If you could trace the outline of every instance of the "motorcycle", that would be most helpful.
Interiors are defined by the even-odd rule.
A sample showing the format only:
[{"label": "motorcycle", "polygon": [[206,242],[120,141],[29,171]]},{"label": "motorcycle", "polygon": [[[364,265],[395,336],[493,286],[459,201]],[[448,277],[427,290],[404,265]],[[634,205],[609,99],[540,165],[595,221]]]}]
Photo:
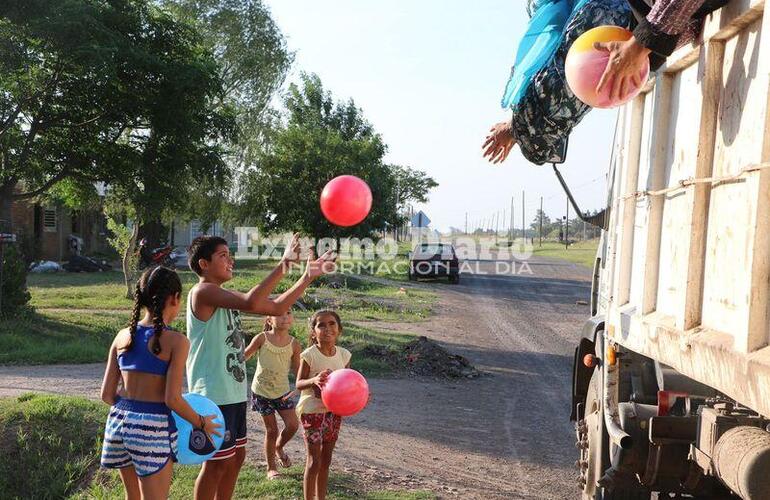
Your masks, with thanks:
[{"label": "motorcycle", "polygon": [[175,257],[173,254],[173,248],[169,245],[167,245],[153,249],[149,249],[147,240],[144,237],[139,243],[138,253],[139,255],[139,269],[144,269],[151,266],[160,265],[174,269],[175,269]]}]

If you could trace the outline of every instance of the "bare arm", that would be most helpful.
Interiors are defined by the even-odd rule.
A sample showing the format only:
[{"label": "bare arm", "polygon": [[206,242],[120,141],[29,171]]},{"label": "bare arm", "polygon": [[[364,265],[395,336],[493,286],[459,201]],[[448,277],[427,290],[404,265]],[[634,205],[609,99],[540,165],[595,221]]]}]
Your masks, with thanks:
[{"label": "bare arm", "polygon": [[116,345],[117,339],[117,335],[110,348],[106,367],[101,388],[101,400],[110,405],[116,404],[118,387],[121,377],[121,375],[117,359],[117,349]]},{"label": "bare arm", "polygon": [[[333,252],[329,251],[319,258],[315,260],[308,259],[305,271],[301,278],[288,290],[275,299],[271,299],[267,296],[273,290],[288,266],[282,263],[261,283],[246,293],[225,289],[211,283],[201,283],[196,286],[194,293],[194,310],[198,311],[198,302],[213,308],[235,309],[245,312],[275,316],[279,316],[287,312],[314,279],[325,273],[333,272],[334,262]],[[276,279],[276,284],[267,287],[263,285]]]},{"label": "bare arm", "polygon": [[182,396],[182,384],[184,376],[185,365],[189,349],[189,340],[181,335],[177,335],[171,349],[171,357],[166,379],[165,401],[167,406],[186,420],[191,423],[194,428],[202,428],[209,435],[223,436],[219,430],[221,425],[213,422],[217,415],[201,416],[192,408]]},{"label": "bare arm", "polygon": [[299,371],[300,363],[301,359],[300,356],[301,352],[301,348],[297,340],[292,340],[293,347],[293,351],[291,359],[291,370],[296,373]]},{"label": "bare arm", "polygon": [[296,381],[296,390],[302,390],[317,387],[321,390],[326,383],[330,371],[326,370],[313,377],[309,377],[310,370],[310,366],[305,360],[301,359]]},{"label": "bare arm", "polygon": [[255,355],[260,348],[264,345],[265,337],[264,333],[261,333],[254,337],[248,346],[244,350],[245,359],[248,360]]}]

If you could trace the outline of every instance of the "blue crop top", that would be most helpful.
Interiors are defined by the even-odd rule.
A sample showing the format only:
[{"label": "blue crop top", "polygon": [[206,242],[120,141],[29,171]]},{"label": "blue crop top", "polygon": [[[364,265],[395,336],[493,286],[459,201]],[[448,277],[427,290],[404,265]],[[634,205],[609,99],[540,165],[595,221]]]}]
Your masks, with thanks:
[{"label": "blue crop top", "polygon": [[148,343],[154,332],[154,327],[150,327],[141,325],[137,325],[136,331],[131,349],[123,352],[118,355],[118,363],[121,371],[135,371],[165,376],[168,370],[169,363],[160,359],[149,350]]}]

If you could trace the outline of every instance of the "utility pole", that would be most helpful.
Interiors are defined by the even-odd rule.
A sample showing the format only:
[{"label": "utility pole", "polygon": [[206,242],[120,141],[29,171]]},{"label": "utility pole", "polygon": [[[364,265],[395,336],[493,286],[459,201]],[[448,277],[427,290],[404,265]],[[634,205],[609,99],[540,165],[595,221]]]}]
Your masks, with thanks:
[{"label": "utility pole", "polygon": [[541,195],[540,200],[540,213],[539,234],[539,246],[542,247],[542,242],[543,220],[543,198]]},{"label": "utility pole", "polygon": [[565,249],[568,249],[568,241],[569,219],[569,199],[567,198],[566,208],[565,227]]},{"label": "utility pole", "polygon": [[522,190],[522,237],[526,242],[525,221],[525,192],[526,191]]},{"label": "utility pole", "polygon": [[514,239],[514,199],[512,196],[511,201],[510,222],[510,238],[512,242]]},{"label": "utility pole", "polygon": [[465,233],[467,236],[468,232],[468,214],[466,211],[465,216]]}]

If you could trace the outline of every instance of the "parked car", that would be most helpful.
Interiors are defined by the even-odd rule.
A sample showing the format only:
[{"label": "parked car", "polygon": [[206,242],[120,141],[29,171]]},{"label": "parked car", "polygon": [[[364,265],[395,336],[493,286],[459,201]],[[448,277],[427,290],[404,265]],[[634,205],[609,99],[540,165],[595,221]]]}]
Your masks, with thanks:
[{"label": "parked car", "polygon": [[424,243],[416,246],[409,255],[409,279],[413,280],[424,277],[448,277],[450,283],[459,283],[459,261],[455,249],[452,244],[444,243]]}]

